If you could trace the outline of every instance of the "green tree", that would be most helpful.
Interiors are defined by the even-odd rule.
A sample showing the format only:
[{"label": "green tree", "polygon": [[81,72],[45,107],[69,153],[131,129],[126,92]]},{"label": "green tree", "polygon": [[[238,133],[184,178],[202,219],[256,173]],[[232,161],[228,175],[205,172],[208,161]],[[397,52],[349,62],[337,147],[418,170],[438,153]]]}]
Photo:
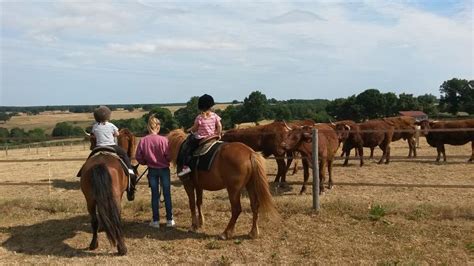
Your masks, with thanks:
[{"label": "green tree", "polygon": [[383,94],[385,105],[384,112],[384,116],[387,117],[397,115],[398,111],[399,111],[397,107],[398,102],[398,98],[396,94],[391,92],[389,92]]},{"label": "green tree", "polygon": [[470,85],[468,80],[462,79],[453,78],[453,79],[445,81],[443,83],[440,87],[441,98],[440,99],[440,103],[444,110],[450,113],[455,114],[460,111],[464,111],[465,105],[470,105],[470,101],[474,100],[473,89]]},{"label": "green tree", "polygon": [[10,130],[10,138],[14,138],[12,141],[12,142],[21,143],[27,142],[27,140],[23,138],[25,138],[27,137],[27,133],[21,128],[15,127]]},{"label": "green tree", "polygon": [[11,118],[11,116],[5,112],[0,112],[0,121],[6,122],[7,121]]},{"label": "green tree", "polygon": [[273,105],[269,108],[271,109],[275,119],[284,120],[292,120],[292,113],[290,109],[287,104],[277,104]]},{"label": "green tree", "polygon": [[28,139],[29,137],[30,141],[36,141],[34,142],[42,141],[46,139],[46,135],[44,130],[40,128],[34,128],[36,129],[29,130],[27,134],[28,134]]},{"label": "green tree", "polygon": [[4,128],[0,127],[0,143],[7,143],[8,141],[7,139],[9,138],[10,134],[7,128]]},{"label": "green tree", "polygon": [[242,105],[241,114],[242,121],[238,122],[257,122],[265,118],[268,113],[269,108],[268,102],[266,96],[259,91],[253,91],[249,96],[245,98]]},{"label": "green tree", "polygon": [[356,96],[354,95],[347,98],[340,98],[336,99],[328,104],[326,108],[327,113],[333,117],[337,120],[345,120],[347,119],[357,121],[361,121],[363,117],[362,111],[363,107],[356,103]]},{"label": "green tree", "polygon": [[398,106],[398,110],[401,111],[415,110],[419,110],[421,109],[419,104],[416,98],[411,94],[401,93],[403,94],[399,94]]},{"label": "green tree", "polygon": [[62,137],[77,136],[81,136],[84,134],[82,128],[77,126],[75,128],[71,123],[67,122],[61,122],[56,124],[52,132],[52,136],[55,137]]},{"label": "green tree", "polygon": [[164,134],[168,133],[172,130],[178,128],[178,123],[170,111],[170,110],[163,108],[159,107],[155,107],[146,114],[143,117],[144,121],[148,122],[148,119],[151,114],[155,114],[155,118],[156,117],[160,120],[161,124],[161,128],[160,133]]},{"label": "green tree", "polygon": [[368,89],[358,95],[355,100],[355,104],[361,107],[362,115],[364,118],[368,118],[370,119],[382,117],[384,116],[386,109],[385,99],[378,89]]},{"label": "green tree", "polygon": [[188,128],[192,126],[196,117],[199,113],[200,112],[198,108],[198,101],[199,97],[198,96],[194,96],[190,98],[190,100],[186,103],[186,107],[181,108],[177,110],[174,114],[174,116],[177,121],[181,127]]},{"label": "green tree", "polygon": [[436,115],[439,113],[437,106],[438,102],[438,100],[436,97],[436,96],[429,94],[425,94],[417,97],[417,100],[419,104],[422,111],[431,116]]},{"label": "green tree", "polygon": [[217,113],[221,118],[221,123],[224,129],[230,129],[234,127],[234,125],[240,121],[239,116],[241,111],[239,110],[243,107],[239,105],[240,106],[228,105],[225,110],[217,112]]}]

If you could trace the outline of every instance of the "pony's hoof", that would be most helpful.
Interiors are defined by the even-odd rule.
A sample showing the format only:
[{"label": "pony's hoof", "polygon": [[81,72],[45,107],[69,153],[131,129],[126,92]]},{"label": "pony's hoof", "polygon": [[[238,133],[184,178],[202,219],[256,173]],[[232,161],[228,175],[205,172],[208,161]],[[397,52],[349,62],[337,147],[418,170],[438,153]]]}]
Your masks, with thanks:
[{"label": "pony's hoof", "polygon": [[259,235],[258,231],[252,231],[247,235],[252,239],[257,239]]},{"label": "pony's hoof", "polygon": [[124,247],[119,247],[118,250],[118,255],[123,256],[127,254],[127,249],[124,245]]},{"label": "pony's hoof", "polygon": [[95,243],[91,243],[89,247],[89,250],[96,250],[98,247],[98,243],[97,242]]}]

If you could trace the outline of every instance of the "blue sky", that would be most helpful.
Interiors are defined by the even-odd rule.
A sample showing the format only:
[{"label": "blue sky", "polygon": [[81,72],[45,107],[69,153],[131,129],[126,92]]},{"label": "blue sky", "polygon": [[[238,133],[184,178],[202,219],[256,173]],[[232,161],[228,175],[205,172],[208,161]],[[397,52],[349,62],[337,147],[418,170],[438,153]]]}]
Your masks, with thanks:
[{"label": "blue sky", "polygon": [[137,0],[133,1],[1,1],[0,105],[46,105],[186,102],[192,96],[209,93],[218,101],[243,100],[251,91],[260,90],[269,98],[284,99],[296,98],[303,99],[347,97],[369,88],[376,88],[384,92],[421,94],[431,93],[439,97],[439,86],[443,81],[454,77],[474,79],[473,3],[469,0],[336,1],[185,1],[165,2]]}]

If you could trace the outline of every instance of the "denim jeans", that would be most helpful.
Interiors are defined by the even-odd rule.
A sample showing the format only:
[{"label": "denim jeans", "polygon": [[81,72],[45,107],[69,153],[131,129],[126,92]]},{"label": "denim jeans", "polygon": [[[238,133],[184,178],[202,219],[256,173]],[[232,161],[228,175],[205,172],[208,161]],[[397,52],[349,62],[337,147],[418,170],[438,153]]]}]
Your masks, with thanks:
[{"label": "denim jeans", "polygon": [[160,184],[161,179],[166,210],[166,216],[168,221],[173,219],[172,211],[172,207],[170,187],[170,168],[159,168],[161,169],[153,168],[149,168],[148,172],[148,176],[152,194],[151,201],[153,217],[153,221],[159,221],[159,210],[160,188],[159,190]]}]

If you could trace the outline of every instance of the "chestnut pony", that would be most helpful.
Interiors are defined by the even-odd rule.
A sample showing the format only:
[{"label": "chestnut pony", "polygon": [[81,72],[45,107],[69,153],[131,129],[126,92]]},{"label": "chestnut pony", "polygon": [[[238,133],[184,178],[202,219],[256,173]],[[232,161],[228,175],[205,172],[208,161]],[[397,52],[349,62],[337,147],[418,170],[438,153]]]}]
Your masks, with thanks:
[{"label": "chestnut pony", "polygon": [[127,153],[127,154],[131,160],[135,158],[136,149],[137,147],[136,138],[134,134],[127,128],[124,128],[119,130],[119,135],[117,138],[117,145],[123,148]]},{"label": "chestnut pony", "polygon": [[128,184],[128,179],[117,157],[111,154],[96,154],[87,160],[82,169],[81,176],[81,189],[85,197],[87,204],[87,208],[91,218],[91,222],[93,237],[89,247],[91,251],[98,247],[97,235],[98,231],[99,219],[111,244],[117,247],[119,255],[124,255],[128,252],[124,242],[121,221],[121,202],[123,193],[126,191]]},{"label": "chestnut pony", "polygon": [[[241,211],[241,205],[240,200],[242,191],[245,187],[248,192],[253,216],[252,226],[249,236],[254,239],[259,236],[258,221],[259,210],[264,213],[268,214],[270,218],[277,218],[278,214],[273,204],[266,175],[265,162],[264,158],[243,143],[235,142],[231,143],[224,143],[215,156],[210,170],[206,171],[196,170],[181,179],[188,197],[192,220],[190,231],[195,231],[202,226],[204,219],[203,215],[201,211],[203,190],[217,191],[218,190],[227,189],[231,206],[231,218],[225,230],[220,236],[221,239],[228,239],[233,236],[235,224]],[[176,164],[178,153],[181,145],[187,137],[186,133],[181,129],[177,129],[170,132],[168,136],[170,151],[170,156],[173,163]],[[196,215],[196,206],[198,212]]]},{"label": "chestnut pony", "polygon": [[[99,220],[103,226],[110,243],[118,248],[118,255],[125,255],[127,251],[123,236],[121,220],[121,202],[123,194],[127,189],[129,180],[122,167],[117,156],[105,153],[101,153],[89,158],[84,165],[81,171],[81,189],[86,199],[88,211],[91,217],[91,224],[93,236],[89,249],[94,251],[98,246],[98,241],[97,237]],[[129,157],[134,156],[136,147],[135,140],[135,136],[127,129],[121,129],[118,139],[118,145],[122,147],[127,153]],[[92,135],[91,140],[91,150],[95,145],[95,139]]]}]

